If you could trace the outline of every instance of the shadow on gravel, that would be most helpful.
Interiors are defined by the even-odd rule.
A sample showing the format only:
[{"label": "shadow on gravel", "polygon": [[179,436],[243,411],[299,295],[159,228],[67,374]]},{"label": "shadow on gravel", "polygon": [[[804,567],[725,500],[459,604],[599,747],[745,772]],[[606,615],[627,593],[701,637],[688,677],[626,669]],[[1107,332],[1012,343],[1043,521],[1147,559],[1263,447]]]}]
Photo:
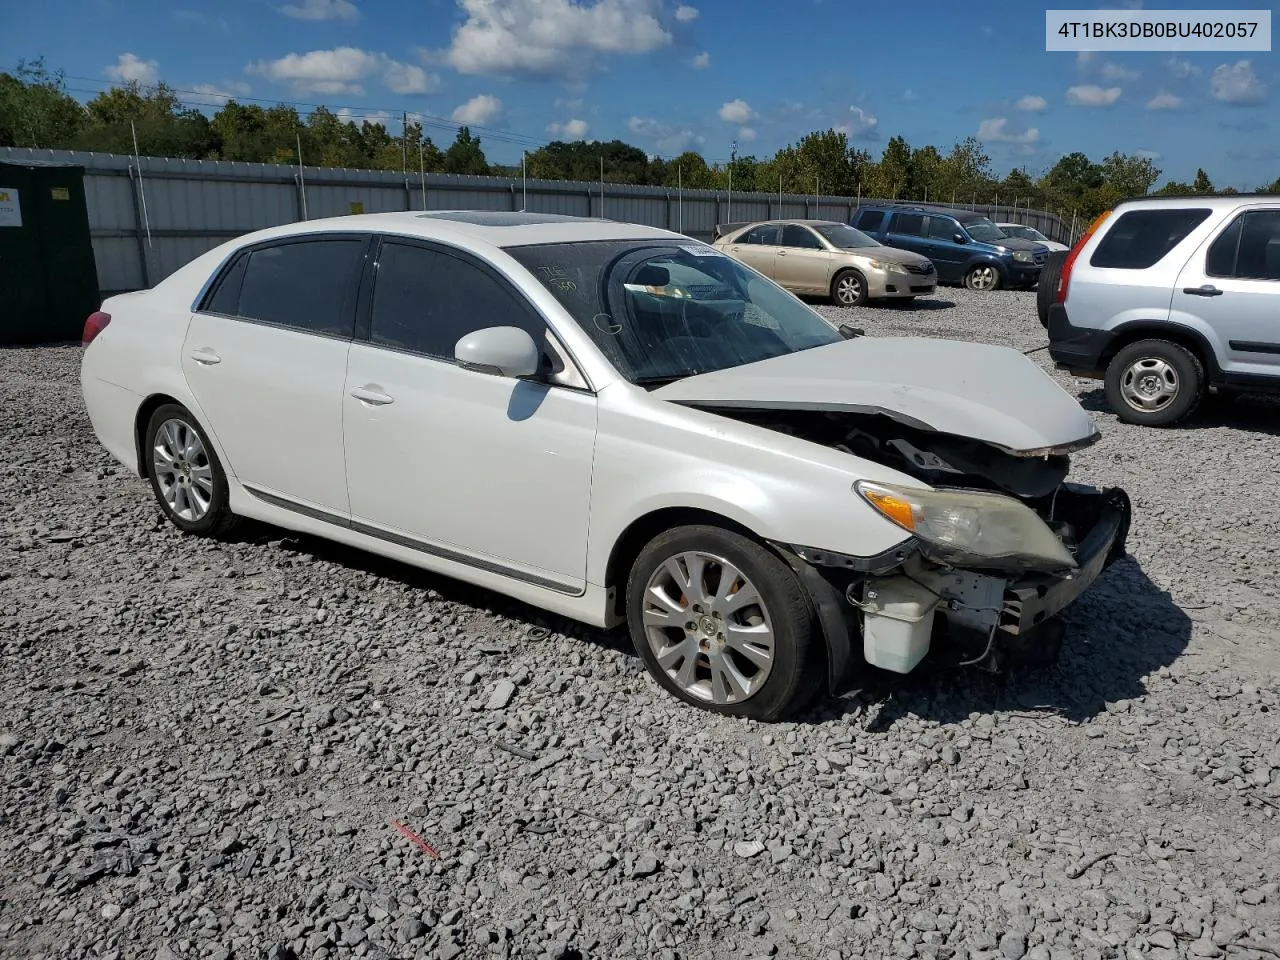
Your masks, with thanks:
[{"label": "shadow on gravel", "polygon": [[811,724],[870,709],[876,713],[867,730],[885,731],[901,718],[912,716],[944,723],[958,723],[973,714],[1040,711],[1081,723],[1105,711],[1108,704],[1145,695],[1145,677],[1173,663],[1189,645],[1193,623],[1166,593],[1149,580],[1132,556],[1115,564],[1064,615],[1068,631],[1057,663],[1046,668],[1014,667],[996,676],[973,667],[959,668],[925,665],[905,677],[871,670],[859,690],[817,706],[798,721]]},{"label": "shadow on gravel", "polygon": [[[1158,428],[1175,433],[1181,431],[1214,428],[1227,428],[1271,435],[1280,435],[1280,400],[1276,396],[1253,394],[1207,395],[1195,414],[1171,428]],[[1084,409],[1092,412],[1113,413],[1103,389],[1098,387],[1079,394],[1079,402]]]}]

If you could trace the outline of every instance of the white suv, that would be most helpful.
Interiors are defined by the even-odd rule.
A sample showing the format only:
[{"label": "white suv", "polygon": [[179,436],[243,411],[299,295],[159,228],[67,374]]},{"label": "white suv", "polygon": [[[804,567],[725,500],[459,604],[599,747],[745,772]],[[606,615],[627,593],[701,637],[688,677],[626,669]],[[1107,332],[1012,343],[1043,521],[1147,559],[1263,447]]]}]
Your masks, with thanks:
[{"label": "white suv", "polygon": [[1063,260],[1049,263],[1043,283],[1051,288],[1047,319],[1051,356],[1059,366],[1079,375],[1103,378],[1108,402],[1122,421],[1159,427],[1177,422],[1195,410],[1206,390],[1280,392],[1280,196],[1235,195],[1216,197],[1146,198],[1123,202],[1097,220]]}]

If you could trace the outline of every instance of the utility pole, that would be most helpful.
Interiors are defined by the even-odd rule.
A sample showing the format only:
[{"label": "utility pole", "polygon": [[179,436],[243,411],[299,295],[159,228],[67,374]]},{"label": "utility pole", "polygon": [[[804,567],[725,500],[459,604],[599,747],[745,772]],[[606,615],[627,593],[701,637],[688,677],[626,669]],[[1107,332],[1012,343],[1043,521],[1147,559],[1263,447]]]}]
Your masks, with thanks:
[{"label": "utility pole", "polygon": [[407,173],[407,111],[402,113],[402,174]]},{"label": "utility pole", "polygon": [[728,172],[728,185],[727,222],[732,222],[732,186],[733,168],[736,158],[737,140],[732,141],[730,161]]}]

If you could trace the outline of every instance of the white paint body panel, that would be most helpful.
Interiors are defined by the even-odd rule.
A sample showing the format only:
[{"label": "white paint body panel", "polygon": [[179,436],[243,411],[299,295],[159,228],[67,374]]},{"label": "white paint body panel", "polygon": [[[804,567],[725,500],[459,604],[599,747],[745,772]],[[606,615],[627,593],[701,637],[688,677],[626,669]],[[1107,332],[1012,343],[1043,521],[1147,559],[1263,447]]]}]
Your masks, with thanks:
[{"label": "white paint body panel", "polygon": [[[872,557],[902,542],[906,535],[853,494],[857,479],[921,486],[912,477],[827,447],[689,407],[624,381],[554,297],[503,249],[503,244],[679,237],[655,228],[595,221],[570,221],[496,228],[407,213],[348,217],[271,228],[225,244],[180,269],[149,292],[112,298],[102,307],[114,320],[84,352],[82,389],[95,431],[110,453],[137,471],[137,421],[149,402],[172,397],[199,417],[229,475],[230,505],[236,513],[351,545],[494,590],[597,626],[613,622],[606,572],[615,543],[634,522],[659,509],[696,508],[727,517],[765,538],[833,552]],[[547,388],[398,352],[192,312],[211,277],[237,248],[266,239],[331,230],[368,231],[425,238],[466,250],[505,274],[539,310],[580,369],[590,389]],[[1023,429],[1016,413],[1029,407],[1022,393],[991,394],[992,369],[975,369],[945,380],[962,422],[1009,443],[1076,439],[1089,429],[1063,408]],[[888,340],[837,344],[836,358],[877,369],[869,396],[888,405],[926,393],[918,377],[940,375],[943,352],[971,347]],[[1058,403],[1051,379],[1033,383],[1029,360],[998,351],[971,358],[994,364],[1050,407]],[[393,402],[370,404],[350,396],[354,388],[374,388]],[[322,512],[319,517],[261,497],[263,490]],[[207,347],[221,360],[206,367],[189,357]],[[935,388],[930,410],[947,406],[941,388]],[[846,372],[845,397],[858,400]],[[913,385],[895,389],[891,373]]]}]

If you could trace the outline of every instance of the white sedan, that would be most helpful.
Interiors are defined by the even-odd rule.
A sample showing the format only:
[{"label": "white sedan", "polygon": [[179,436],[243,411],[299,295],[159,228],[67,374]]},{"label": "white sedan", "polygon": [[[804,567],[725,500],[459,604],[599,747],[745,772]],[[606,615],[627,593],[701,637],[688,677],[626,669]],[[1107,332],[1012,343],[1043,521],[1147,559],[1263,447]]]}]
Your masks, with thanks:
[{"label": "white sedan", "polygon": [[242,516],[329,538],[486,587],[602,628],[625,625],[656,682],[691,704],[760,719],[780,719],[825,690],[841,690],[861,661],[906,673],[930,650],[975,644],[980,659],[1053,643],[1052,618],[1123,552],[1130,508],[1123,492],[1065,484],[1068,452],[1097,438],[1089,415],[1030,360],[1009,348],[935,340],[866,338],[841,328],[749,268],[686,236],[632,224],[523,213],[437,212],[352,216],[270,228],[221,245],[148,290],[111,297],[86,323],[81,387],[95,433],[112,455],[150,483],[162,512],[183,532],[220,536]]},{"label": "white sedan", "polygon": [[995,224],[1006,236],[1035,242],[1051,251],[1065,251],[1069,249],[1067,245],[1050,240],[1042,233],[1033,227],[1016,223],[1006,222]]}]

